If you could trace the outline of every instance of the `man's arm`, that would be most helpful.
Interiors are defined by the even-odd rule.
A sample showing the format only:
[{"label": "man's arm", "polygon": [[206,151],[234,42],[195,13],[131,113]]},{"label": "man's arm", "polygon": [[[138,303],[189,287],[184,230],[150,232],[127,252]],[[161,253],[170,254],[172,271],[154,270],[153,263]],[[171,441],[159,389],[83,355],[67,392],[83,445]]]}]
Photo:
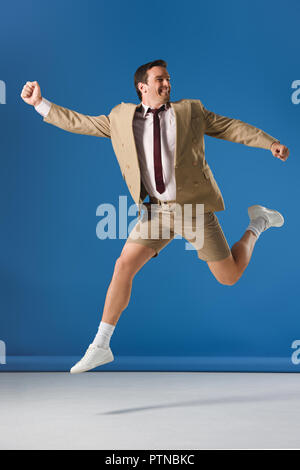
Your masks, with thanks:
[{"label": "man's arm", "polygon": [[37,111],[44,116],[43,120],[48,123],[52,124],[65,130],[70,132],[108,138],[111,138],[109,117],[104,115],[94,116],[85,115],[69,109],[62,107],[50,102],[42,97],[38,82],[27,82],[24,86],[21,95],[22,99],[28,104],[34,106]]},{"label": "man's arm", "polygon": [[205,122],[205,134],[214,137],[242,144],[249,146],[267,149],[272,151],[273,155],[283,160],[287,158],[289,153],[287,148],[279,142],[280,141],[261,130],[251,125],[239,120],[230,118],[216,114],[206,109],[202,106]]}]

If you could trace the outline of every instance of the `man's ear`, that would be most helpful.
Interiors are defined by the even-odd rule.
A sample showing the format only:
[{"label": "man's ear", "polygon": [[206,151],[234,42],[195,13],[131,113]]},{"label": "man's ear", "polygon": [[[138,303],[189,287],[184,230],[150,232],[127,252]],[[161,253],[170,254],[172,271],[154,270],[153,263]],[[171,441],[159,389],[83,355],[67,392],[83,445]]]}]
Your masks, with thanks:
[{"label": "man's ear", "polygon": [[140,82],[138,83],[138,87],[141,93],[142,94],[147,91],[144,83]]}]

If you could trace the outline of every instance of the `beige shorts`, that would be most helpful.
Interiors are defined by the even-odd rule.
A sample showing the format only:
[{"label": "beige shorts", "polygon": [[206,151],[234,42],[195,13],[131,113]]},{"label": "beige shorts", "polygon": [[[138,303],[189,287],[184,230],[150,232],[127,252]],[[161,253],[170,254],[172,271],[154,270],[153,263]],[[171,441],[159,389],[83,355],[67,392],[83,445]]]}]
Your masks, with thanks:
[{"label": "beige shorts", "polygon": [[155,249],[154,257],[178,235],[188,241],[197,252],[199,258],[205,261],[218,261],[226,258],[231,255],[231,251],[217,217],[213,212],[202,213],[202,217],[198,218],[196,223],[195,208],[191,217],[184,219],[184,213],[181,213],[180,222],[176,214],[176,203],[168,201],[167,203],[160,204],[153,206],[153,203],[143,203],[147,210],[140,218],[130,233],[126,243],[136,243]]}]

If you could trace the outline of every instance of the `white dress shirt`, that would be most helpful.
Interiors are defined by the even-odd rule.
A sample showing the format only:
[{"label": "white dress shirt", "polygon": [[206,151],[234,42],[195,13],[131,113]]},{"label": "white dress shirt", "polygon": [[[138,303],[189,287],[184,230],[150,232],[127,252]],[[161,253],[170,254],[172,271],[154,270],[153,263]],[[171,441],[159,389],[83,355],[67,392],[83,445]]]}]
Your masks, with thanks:
[{"label": "white dress shirt", "polygon": [[[142,181],[149,195],[153,196],[162,201],[172,200],[176,200],[176,186],[174,160],[175,156],[176,134],[176,120],[174,111],[168,102],[165,109],[158,114],[160,121],[161,147],[161,155],[163,175],[165,186],[165,191],[160,194],[156,189],[154,169],[153,130],[153,123],[154,117],[153,113],[147,112],[149,107],[142,103],[142,107],[135,112],[133,123],[133,129],[140,167]],[[42,102],[35,107],[36,111],[45,117],[50,112],[51,102],[42,97]]]}]

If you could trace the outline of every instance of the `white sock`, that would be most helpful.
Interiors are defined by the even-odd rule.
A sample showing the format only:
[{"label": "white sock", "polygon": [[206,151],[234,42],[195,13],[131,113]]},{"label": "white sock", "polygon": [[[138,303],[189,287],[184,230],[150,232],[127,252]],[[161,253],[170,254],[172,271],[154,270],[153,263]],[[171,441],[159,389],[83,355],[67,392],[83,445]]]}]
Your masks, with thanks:
[{"label": "white sock", "polygon": [[265,218],[261,216],[251,220],[250,218],[250,223],[247,229],[245,230],[249,230],[252,231],[259,239],[259,237],[262,232],[268,228],[267,226],[267,222]]},{"label": "white sock", "polygon": [[101,347],[102,348],[107,349],[109,348],[110,340],[115,328],[115,326],[101,321],[96,335],[92,344],[95,346]]}]

